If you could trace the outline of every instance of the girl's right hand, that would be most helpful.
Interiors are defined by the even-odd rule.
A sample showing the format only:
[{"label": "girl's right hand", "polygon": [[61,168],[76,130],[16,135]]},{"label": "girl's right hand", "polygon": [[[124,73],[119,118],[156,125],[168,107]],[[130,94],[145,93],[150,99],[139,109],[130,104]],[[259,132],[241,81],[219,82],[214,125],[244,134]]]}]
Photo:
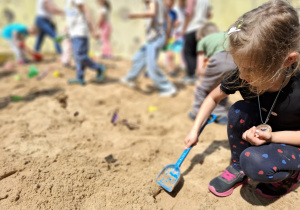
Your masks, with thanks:
[{"label": "girl's right hand", "polygon": [[191,130],[189,134],[186,137],[184,141],[185,143],[185,149],[187,149],[191,147],[191,146],[195,146],[198,142],[198,133],[193,130]]}]

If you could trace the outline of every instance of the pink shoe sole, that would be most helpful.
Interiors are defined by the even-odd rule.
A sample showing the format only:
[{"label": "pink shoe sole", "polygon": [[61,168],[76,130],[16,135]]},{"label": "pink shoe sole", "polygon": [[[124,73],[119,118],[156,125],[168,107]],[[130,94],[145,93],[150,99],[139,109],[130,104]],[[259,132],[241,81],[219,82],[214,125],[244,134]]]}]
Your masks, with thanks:
[{"label": "pink shoe sole", "polygon": [[247,184],[248,182],[248,178],[247,178],[242,182],[238,183],[228,190],[228,191],[220,193],[216,191],[214,187],[209,185],[208,184],[208,189],[214,194],[217,196],[221,197],[225,197],[231,195],[234,189],[239,186],[242,185]]}]

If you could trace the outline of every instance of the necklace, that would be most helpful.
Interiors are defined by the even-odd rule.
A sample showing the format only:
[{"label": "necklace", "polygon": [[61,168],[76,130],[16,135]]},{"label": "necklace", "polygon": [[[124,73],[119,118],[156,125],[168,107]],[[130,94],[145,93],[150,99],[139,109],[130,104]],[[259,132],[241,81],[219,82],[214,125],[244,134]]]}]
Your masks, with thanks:
[{"label": "necklace", "polygon": [[259,111],[260,117],[262,124],[258,125],[257,128],[259,130],[263,131],[272,132],[272,130],[271,126],[266,123],[270,120],[269,119],[271,114],[276,103],[280,93],[281,92],[284,85],[286,81],[287,77],[287,75],[289,71],[288,70],[285,78],[280,88],[280,90],[279,90],[275,99],[267,116],[265,122],[263,121],[261,111],[260,101],[259,94],[258,95],[258,101]]}]

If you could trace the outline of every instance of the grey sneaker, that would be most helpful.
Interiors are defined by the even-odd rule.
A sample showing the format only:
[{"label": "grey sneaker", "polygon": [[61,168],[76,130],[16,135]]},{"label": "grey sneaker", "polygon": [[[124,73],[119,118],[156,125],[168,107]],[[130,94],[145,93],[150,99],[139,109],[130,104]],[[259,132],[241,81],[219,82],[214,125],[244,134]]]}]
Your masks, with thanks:
[{"label": "grey sneaker", "polygon": [[242,172],[238,171],[231,166],[228,166],[224,172],[219,176],[215,178],[209,183],[208,187],[211,192],[216,195],[220,197],[230,196],[235,188],[243,184],[247,183],[248,180],[246,175]]},{"label": "grey sneaker", "polygon": [[184,84],[195,85],[197,83],[198,79],[196,76],[191,76],[193,77],[189,76],[186,76],[184,77],[179,81]]},{"label": "grey sneaker", "polygon": [[135,88],[136,86],[135,82],[127,79],[128,78],[124,77],[122,78],[118,81],[122,84],[127,86],[131,88]]},{"label": "grey sneaker", "polygon": [[177,92],[176,88],[174,87],[170,89],[165,91],[160,91],[159,96],[162,97],[170,97],[174,96]]}]

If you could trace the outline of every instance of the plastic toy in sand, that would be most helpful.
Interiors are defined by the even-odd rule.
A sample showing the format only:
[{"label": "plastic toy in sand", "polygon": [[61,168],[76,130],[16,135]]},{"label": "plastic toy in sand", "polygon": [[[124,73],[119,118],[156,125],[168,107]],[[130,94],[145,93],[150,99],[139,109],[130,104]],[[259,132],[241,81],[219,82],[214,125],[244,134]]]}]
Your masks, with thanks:
[{"label": "plastic toy in sand", "polygon": [[115,125],[116,125],[116,123],[119,117],[118,114],[118,110],[116,110],[113,114],[111,121],[112,124]]},{"label": "plastic toy in sand", "polygon": [[148,109],[148,113],[151,113],[158,110],[158,107],[154,106],[149,106]]},{"label": "plastic toy in sand", "polygon": [[65,35],[61,35],[56,37],[55,40],[56,43],[60,43],[67,38],[68,38],[68,36],[66,33]]},{"label": "plastic toy in sand", "polygon": [[41,80],[47,76],[50,70],[51,69],[46,69],[45,71],[40,74],[37,78],[37,80]]},{"label": "plastic toy in sand", "polygon": [[24,99],[20,96],[14,95],[15,96],[11,96],[11,101],[16,102],[23,100]]},{"label": "plastic toy in sand", "polygon": [[57,70],[55,70],[53,74],[53,77],[58,78],[62,76],[62,74]]},{"label": "plastic toy in sand", "polygon": [[29,67],[28,78],[32,78],[38,75],[39,73],[38,68],[37,70],[36,66],[33,65]]},{"label": "plastic toy in sand", "polygon": [[20,81],[22,79],[21,75],[17,74],[15,75],[13,76],[15,77],[13,77],[15,81]]}]

